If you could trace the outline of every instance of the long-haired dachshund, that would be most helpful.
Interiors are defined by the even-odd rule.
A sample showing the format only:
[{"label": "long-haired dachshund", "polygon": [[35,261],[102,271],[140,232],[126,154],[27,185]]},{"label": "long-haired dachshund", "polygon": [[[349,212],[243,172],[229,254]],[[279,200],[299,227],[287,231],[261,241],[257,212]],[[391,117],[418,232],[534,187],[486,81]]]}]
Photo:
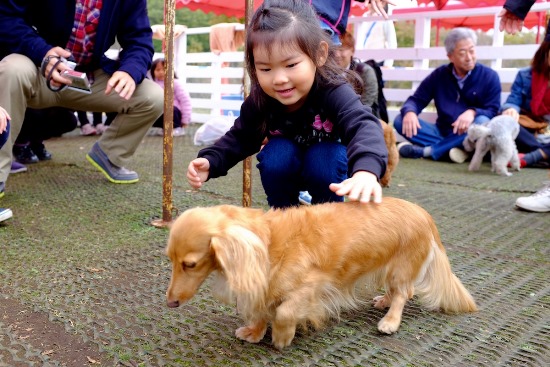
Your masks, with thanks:
[{"label": "long-haired dachshund", "polygon": [[378,322],[378,330],[389,335],[398,330],[406,301],[417,294],[421,303],[430,309],[440,309],[446,312],[472,312],[478,309],[472,297],[452,271],[434,221],[426,211],[413,203],[386,196],[381,204],[352,202],[344,203],[332,203],[269,211],[227,205],[189,209],[176,219],[171,228],[166,252],[172,263],[172,276],[166,295],[168,307],[176,307],[192,298],[203,281],[213,272],[216,276],[212,291],[225,302],[236,298],[238,309],[245,319],[245,326],[236,329],[236,337],[256,344],[264,337],[269,322],[272,327],[272,341],[279,350],[291,344],[298,324],[304,326],[308,323],[317,328],[331,317],[338,317],[341,310],[356,307],[360,303],[354,294],[355,285],[361,280],[368,281],[369,289],[376,290],[383,285],[386,294],[374,298],[374,307],[381,309],[389,307],[388,313]]}]

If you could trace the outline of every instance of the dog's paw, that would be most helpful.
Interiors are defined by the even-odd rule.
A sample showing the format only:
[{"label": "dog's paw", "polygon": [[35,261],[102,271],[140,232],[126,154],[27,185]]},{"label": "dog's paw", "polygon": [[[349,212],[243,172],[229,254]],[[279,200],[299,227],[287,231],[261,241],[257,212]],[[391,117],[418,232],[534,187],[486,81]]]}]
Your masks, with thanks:
[{"label": "dog's paw", "polygon": [[383,310],[384,309],[390,306],[391,302],[388,295],[381,295],[383,296],[378,296],[373,299],[373,305],[375,308]]},{"label": "dog's paw", "polygon": [[255,327],[245,326],[237,329],[235,332],[236,337],[242,340],[252,343],[257,343],[262,340],[265,334],[267,327]]},{"label": "dog's paw", "polygon": [[400,320],[392,320],[390,319],[386,316],[379,321],[378,326],[378,330],[383,333],[388,334],[392,334],[396,332],[399,328],[400,324]]},{"label": "dog's paw", "polygon": [[286,347],[290,345],[295,335],[295,329],[291,330],[288,330],[284,332],[277,332],[273,331],[272,334],[272,338],[273,344],[277,349],[281,350]]}]

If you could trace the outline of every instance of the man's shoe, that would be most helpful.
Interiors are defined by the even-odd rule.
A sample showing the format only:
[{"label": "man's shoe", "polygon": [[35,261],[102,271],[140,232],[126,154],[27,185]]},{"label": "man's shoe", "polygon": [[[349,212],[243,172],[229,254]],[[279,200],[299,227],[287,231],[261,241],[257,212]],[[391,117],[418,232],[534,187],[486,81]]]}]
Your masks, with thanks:
[{"label": "man's shoe", "polygon": [[16,161],[22,164],[31,164],[39,162],[38,158],[32,150],[29,144],[24,144],[26,145],[14,145],[13,148],[13,155]]},{"label": "man's shoe", "polygon": [[11,165],[10,173],[13,174],[24,172],[28,171],[27,170],[27,167],[24,165],[14,160],[12,160]]},{"label": "man's shoe", "polygon": [[4,197],[5,196],[4,189],[5,191],[5,186],[4,182],[0,182],[0,198]]},{"label": "man's shoe", "polygon": [[111,163],[106,154],[102,151],[97,142],[96,142],[90,151],[86,156],[87,160],[95,167],[103,173],[108,180],[114,183],[127,184],[138,182],[139,178],[137,173],[129,170],[123,167],[119,167]]},{"label": "man's shoe", "polygon": [[457,163],[464,163],[468,157],[468,153],[467,153],[463,150],[459,148],[452,148],[449,152],[449,157],[452,162]]},{"label": "man's shoe", "polygon": [[10,209],[6,208],[0,208],[0,222],[2,222],[12,217],[13,215],[12,211]]},{"label": "man's shoe", "polygon": [[406,158],[422,158],[423,156],[424,148],[419,146],[414,145],[407,141],[398,143],[397,148],[401,157]]},{"label": "man's shoe", "polygon": [[311,202],[312,198],[308,191],[300,191],[299,194],[299,202],[303,205],[311,205]]},{"label": "man's shoe", "polygon": [[50,152],[46,150],[44,144],[40,142],[41,143],[37,143],[31,144],[31,149],[36,156],[37,156],[40,161],[48,160],[52,160],[52,156]]},{"label": "man's shoe", "polygon": [[544,187],[531,196],[525,197],[521,197],[517,199],[515,205],[519,208],[527,211],[536,212],[550,212],[550,182],[546,182]]}]

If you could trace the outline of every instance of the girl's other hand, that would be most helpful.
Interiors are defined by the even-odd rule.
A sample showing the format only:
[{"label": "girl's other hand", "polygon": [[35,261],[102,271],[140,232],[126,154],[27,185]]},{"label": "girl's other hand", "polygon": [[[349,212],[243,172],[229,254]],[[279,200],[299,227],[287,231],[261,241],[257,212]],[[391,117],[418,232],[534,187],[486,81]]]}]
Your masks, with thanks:
[{"label": "girl's other hand", "polygon": [[199,189],[202,185],[208,178],[210,165],[208,160],[204,158],[198,158],[191,161],[188,167],[187,176],[188,183],[195,189]]}]

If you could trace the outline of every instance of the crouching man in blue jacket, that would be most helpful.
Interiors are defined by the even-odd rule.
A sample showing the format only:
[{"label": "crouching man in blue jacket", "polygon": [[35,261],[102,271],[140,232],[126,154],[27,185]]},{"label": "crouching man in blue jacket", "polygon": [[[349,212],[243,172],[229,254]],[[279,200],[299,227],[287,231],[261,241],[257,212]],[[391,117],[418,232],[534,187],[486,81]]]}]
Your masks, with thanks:
[{"label": "crouching man in blue jacket", "polygon": [[[11,137],[0,151],[0,187],[6,182],[10,169],[13,143],[20,131],[26,108],[31,107],[37,109],[54,106],[86,111],[119,112],[109,128],[93,146],[87,155],[87,159],[113,183],[133,183],[138,181],[138,174],[125,168],[148,129],[163,112],[163,91],[157,84],[145,78],[153,57],[152,31],[149,22],[145,0],[108,1],[104,0],[5,0],[0,3],[0,102],[11,116]],[[115,36],[121,48],[119,56],[115,61],[104,54],[115,42]],[[73,69],[78,72],[74,82],[65,73]],[[88,92],[72,88],[78,86],[87,89],[86,77],[90,87]]]}]

